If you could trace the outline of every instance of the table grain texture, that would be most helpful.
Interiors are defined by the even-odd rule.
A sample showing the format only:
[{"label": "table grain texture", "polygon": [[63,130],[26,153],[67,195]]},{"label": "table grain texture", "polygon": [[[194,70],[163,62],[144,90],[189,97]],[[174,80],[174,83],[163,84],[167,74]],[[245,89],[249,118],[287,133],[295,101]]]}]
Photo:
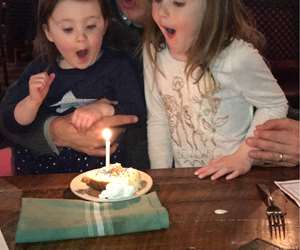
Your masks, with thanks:
[{"label": "table grain texture", "polygon": [[[54,174],[48,175],[0,177],[0,227],[8,244],[10,249],[16,249],[37,250],[41,249],[70,250],[82,249],[93,250],[189,250],[221,250],[238,249],[242,246],[256,239],[261,239],[284,249],[299,249],[299,209],[295,202],[282,193],[274,184],[274,180],[281,181],[299,178],[299,167],[291,168],[270,167],[266,168],[255,167],[245,175],[230,181],[223,179],[212,181],[208,178],[201,180],[193,175],[195,168],[148,170],[147,172],[153,179],[152,191],[156,191],[162,203],[168,209],[170,220],[170,229],[130,234],[118,236],[111,236],[70,240],[28,244],[15,244],[15,235],[21,204],[21,197],[78,199],[69,189],[70,181],[78,174]],[[265,213],[266,208],[256,187],[256,183],[265,183],[270,187],[277,202],[287,213],[286,218],[286,237],[276,237],[270,234],[267,219]],[[218,215],[214,211],[218,209],[228,210],[226,214]]]}]

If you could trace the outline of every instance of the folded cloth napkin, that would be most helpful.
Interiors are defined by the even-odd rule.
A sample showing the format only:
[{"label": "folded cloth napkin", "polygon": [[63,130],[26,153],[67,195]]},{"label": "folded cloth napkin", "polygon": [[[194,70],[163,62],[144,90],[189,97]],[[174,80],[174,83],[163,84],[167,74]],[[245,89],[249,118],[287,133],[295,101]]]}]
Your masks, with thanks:
[{"label": "folded cloth napkin", "polygon": [[298,207],[300,207],[300,180],[298,179],[294,180],[284,181],[275,181],[275,184],[285,193],[289,196],[297,203]]},{"label": "folded cloth napkin", "polygon": [[153,192],[131,200],[109,203],[98,203],[79,200],[22,198],[22,207],[16,235],[16,243],[48,241],[70,239],[130,233],[163,229],[169,227],[169,219],[167,210],[162,206],[156,193]]}]

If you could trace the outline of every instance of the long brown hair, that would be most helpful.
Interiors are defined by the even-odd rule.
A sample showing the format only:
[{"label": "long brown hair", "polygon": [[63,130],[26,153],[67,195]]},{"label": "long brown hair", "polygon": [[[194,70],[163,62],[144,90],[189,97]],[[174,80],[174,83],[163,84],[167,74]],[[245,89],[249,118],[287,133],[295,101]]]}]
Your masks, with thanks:
[{"label": "long brown hair", "polygon": [[[240,0],[197,0],[200,1],[206,1],[206,8],[202,20],[201,28],[197,39],[187,53],[187,62],[185,70],[187,74],[187,77],[190,77],[196,68],[201,67],[203,73],[208,70],[210,65],[219,54],[223,50],[235,39],[241,39],[254,45],[257,49],[261,50],[264,44],[264,39],[262,34],[255,29],[253,21],[247,12]],[[156,23],[150,18],[147,23],[146,30],[144,34],[144,44],[147,51],[153,64],[157,69],[156,61],[158,52],[166,46],[164,37]],[[203,74],[200,74],[197,81],[201,78]],[[151,9],[151,3],[148,8]]]},{"label": "long brown hair", "polygon": [[[53,64],[56,60],[60,54],[55,45],[55,44],[49,41],[46,36],[44,30],[45,25],[49,26],[48,25],[48,21],[52,14],[57,4],[65,0],[39,0],[38,14],[37,25],[37,35],[34,44],[35,53],[51,64]],[[98,0],[102,13],[104,19],[109,21],[110,17],[110,9],[106,0]],[[90,1],[88,0],[72,0],[75,1]]]}]

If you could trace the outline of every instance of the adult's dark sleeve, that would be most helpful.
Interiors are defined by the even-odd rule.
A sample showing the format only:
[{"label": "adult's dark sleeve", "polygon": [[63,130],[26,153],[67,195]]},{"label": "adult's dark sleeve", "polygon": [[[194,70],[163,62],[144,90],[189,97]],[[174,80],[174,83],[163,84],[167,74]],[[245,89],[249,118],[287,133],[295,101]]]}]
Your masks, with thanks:
[{"label": "adult's dark sleeve", "polygon": [[120,60],[118,66],[113,74],[113,78],[112,80],[113,84],[116,84],[116,94],[119,105],[117,107],[116,113],[119,114],[135,115],[139,117],[139,122],[145,122],[146,118],[146,107],[144,95],[143,90],[143,79],[139,76],[136,65],[135,66],[135,61],[125,58],[122,59],[124,60]]},{"label": "adult's dark sleeve", "polygon": [[146,115],[146,107],[144,95],[144,85],[143,78],[137,67],[142,65],[137,65],[135,61],[125,61],[119,63],[118,71],[113,75],[116,77],[113,82],[117,82],[118,95],[117,99],[119,103],[116,113],[123,114],[133,114],[139,116],[139,122],[135,124],[126,126],[127,128],[123,138],[127,166],[132,166],[139,169],[146,169],[150,168],[148,153],[147,142]]}]

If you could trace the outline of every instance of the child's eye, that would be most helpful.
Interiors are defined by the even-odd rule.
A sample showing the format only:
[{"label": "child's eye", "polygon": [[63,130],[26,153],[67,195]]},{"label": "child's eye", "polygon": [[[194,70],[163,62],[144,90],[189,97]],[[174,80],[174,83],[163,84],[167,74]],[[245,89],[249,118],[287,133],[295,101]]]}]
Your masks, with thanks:
[{"label": "child's eye", "polygon": [[73,28],[63,28],[63,32],[66,33],[71,33],[73,30]]},{"label": "child's eye", "polygon": [[173,2],[175,6],[180,7],[181,7],[185,6],[185,2],[179,1],[175,1]]},{"label": "child's eye", "polygon": [[89,30],[92,30],[96,28],[97,27],[96,24],[91,24],[93,25],[87,25],[87,27],[85,27]]}]

